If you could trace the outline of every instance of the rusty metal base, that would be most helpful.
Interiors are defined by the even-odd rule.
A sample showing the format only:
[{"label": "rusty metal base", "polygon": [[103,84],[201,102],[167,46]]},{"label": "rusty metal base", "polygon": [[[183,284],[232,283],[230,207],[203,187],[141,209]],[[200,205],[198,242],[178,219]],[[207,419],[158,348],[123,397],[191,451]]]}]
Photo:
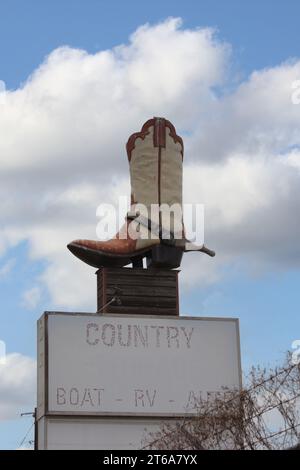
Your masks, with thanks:
[{"label": "rusty metal base", "polygon": [[159,269],[151,268],[147,269],[139,268],[110,268],[103,267],[96,272],[97,278],[97,310],[99,314],[112,313],[117,313],[145,315],[171,315],[175,316],[179,315],[178,274],[179,270]]}]

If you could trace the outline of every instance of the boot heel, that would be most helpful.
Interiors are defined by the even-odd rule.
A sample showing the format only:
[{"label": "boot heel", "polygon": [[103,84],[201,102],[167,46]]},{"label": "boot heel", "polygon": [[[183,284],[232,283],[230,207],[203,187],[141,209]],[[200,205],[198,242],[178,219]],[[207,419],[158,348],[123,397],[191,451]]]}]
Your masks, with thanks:
[{"label": "boot heel", "polygon": [[161,244],[162,245],[157,245],[153,247],[151,251],[147,257],[147,268],[166,268],[171,269],[179,267],[182,259],[183,253],[183,249],[173,246],[169,246]]}]

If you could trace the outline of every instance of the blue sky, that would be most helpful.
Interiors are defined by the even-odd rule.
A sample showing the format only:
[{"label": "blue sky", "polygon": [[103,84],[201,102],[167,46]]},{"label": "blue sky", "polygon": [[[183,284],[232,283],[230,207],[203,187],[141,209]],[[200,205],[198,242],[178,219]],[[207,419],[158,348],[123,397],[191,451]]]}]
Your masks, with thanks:
[{"label": "blue sky", "polygon": [[[129,37],[137,28],[146,23],[153,25],[164,21],[169,17],[181,17],[183,21],[182,28],[194,30],[208,26],[217,29],[217,42],[230,44],[232,49],[229,61],[231,78],[223,85],[225,90],[232,89],[248,79],[252,72],[275,67],[290,59],[300,59],[299,26],[300,4],[296,1],[267,0],[246,2],[213,0],[207,1],[153,1],[149,4],[144,2],[56,0],[50,2],[2,0],[0,6],[0,78],[9,90],[17,90],[53,50],[64,45],[86,50],[90,55],[123,44],[128,44]],[[266,241],[262,241],[262,247],[253,253],[247,247],[245,259],[242,250],[238,250],[243,261],[240,268],[232,269],[225,259],[221,277],[209,283],[199,281],[190,288],[182,288],[181,309],[182,314],[210,316],[232,316],[240,318],[242,359],[245,370],[253,364],[271,365],[281,360],[285,351],[291,348],[292,341],[300,338],[299,308],[300,304],[300,283],[299,248],[289,232],[297,230],[298,208],[296,203],[282,206],[293,212],[294,224],[289,225],[289,218],[283,234],[274,244],[273,252],[279,252],[280,243],[289,246],[293,262],[287,263],[279,258],[272,259],[272,245],[263,268],[260,264]],[[40,253],[28,235],[16,243],[6,244],[0,259],[0,270],[9,263],[10,268],[0,274],[1,313],[0,320],[0,338],[6,342],[7,354],[16,353],[35,358],[36,321],[45,309],[72,310],[72,301],[64,305],[48,277],[54,276],[60,254],[55,259],[53,271],[47,273],[47,282],[39,288],[36,301],[23,294],[32,290],[52,262],[52,255]],[[0,421],[0,448],[16,448],[19,444],[31,423],[30,418],[16,418]],[[11,180],[13,195],[17,187],[19,174]],[[20,404],[20,411],[31,411],[30,399],[27,404]],[[30,208],[31,200],[26,191],[23,204]],[[27,171],[21,188],[30,192],[30,181],[26,189]],[[247,259],[251,265],[257,260],[258,268],[247,270]],[[80,236],[75,227],[69,231],[74,239]],[[204,270],[200,256],[194,269]],[[46,211],[47,225],[51,223],[53,213]],[[294,184],[296,176],[292,175],[290,180],[286,177],[285,184]],[[42,200],[43,188],[42,184],[36,188]],[[276,129],[271,131],[270,141],[275,139]],[[9,208],[10,201],[2,198],[3,204]],[[62,236],[61,251],[65,252],[65,244]],[[94,298],[90,303],[90,311],[96,303]],[[234,239],[241,247],[245,241]],[[258,231],[264,232],[265,228],[263,222]],[[227,247],[227,258],[233,252]],[[86,276],[93,277],[93,271],[89,271]],[[222,255],[222,242],[218,251]],[[37,232],[37,236],[43,237],[43,233]],[[79,182],[77,173],[73,178]],[[39,169],[43,171],[43,160]],[[208,246],[215,247],[207,240]],[[293,143],[297,147],[297,137]],[[270,219],[266,219],[266,225],[270,223]],[[294,79],[300,79],[295,73]],[[88,185],[88,174],[85,180]],[[283,260],[287,255],[283,252]]]},{"label": "blue sky", "polygon": [[11,87],[17,87],[38,66],[45,56],[55,48],[65,44],[92,52],[111,47],[127,41],[130,34],[139,26],[147,22],[154,23],[170,16],[181,17],[187,27],[211,26],[217,28],[221,36],[231,43],[235,50],[235,59],[241,71],[247,75],[253,70],[275,65],[291,57],[299,57],[298,19],[299,7],[297,0],[281,1],[268,0],[247,2],[236,0],[187,1],[183,2],[165,0],[159,3],[154,1],[151,7],[143,2],[132,0],[130,2],[91,0],[87,4],[79,0],[69,0],[46,2],[13,0],[9,1],[2,0],[0,24],[1,36],[0,52],[1,56],[1,77]]}]

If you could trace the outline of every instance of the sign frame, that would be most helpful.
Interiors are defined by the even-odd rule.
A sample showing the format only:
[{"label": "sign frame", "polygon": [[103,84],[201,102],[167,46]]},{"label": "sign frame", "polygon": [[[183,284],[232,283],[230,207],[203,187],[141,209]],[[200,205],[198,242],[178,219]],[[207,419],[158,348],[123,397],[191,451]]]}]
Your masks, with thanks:
[{"label": "sign frame", "polygon": [[38,370],[37,391],[37,420],[45,416],[53,417],[86,417],[103,418],[107,417],[150,418],[175,418],[175,419],[194,416],[190,413],[182,413],[142,412],[94,411],[55,411],[49,410],[49,347],[48,324],[49,316],[63,315],[66,316],[86,316],[98,318],[119,318],[140,319],[142,318],[155,319],[179,320],[205,321],[234,322],[236,333],[236,343],[239,389],[242,389],[242,374],[241,359],[240,342],[239,319],[230,317],[171,316],[144,315],[128,314],[105,314],[81,312],[76,312],[46,311],[37,322],[38,333],[37,338],[37,366]]}]

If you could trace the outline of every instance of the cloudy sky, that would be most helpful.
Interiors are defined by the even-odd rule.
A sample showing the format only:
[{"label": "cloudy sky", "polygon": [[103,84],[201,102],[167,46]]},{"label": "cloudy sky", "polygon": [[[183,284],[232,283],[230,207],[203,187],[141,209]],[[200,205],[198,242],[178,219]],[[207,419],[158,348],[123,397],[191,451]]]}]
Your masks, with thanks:
[{"label": "cloudy sky", "polygon": [[[234,316],[240,319],[242,360],[245,371],[253,364],[274,365],[300,336],[299,308],[300,304],[300,105],[293,103],[300,95],[295,88],[300,77],[300,50],[298,34],[299,2],[290,0],[240,2],[236,1],[152,1],[151,8],[143,2],[55,0],[51,2],[0,0],[0,191],[0,340],[6,344],[6,361],[0,359],[0,448],[17,448],[32,422],[31,418],[19,418],[20,413],[34,408],[36,321],[45,310],[96,311],[94,270],[75,259],[66,249],[66,243],[75,238],[96,238],[96,207],[103,202],[113,203],[130,192],[125,144],[129,135],[139,129],[145,120],[155,115],[164,116],[172,121],[185,143],[184,176],[184,202],[204,203],[205,207],[205,243],[218,253],[214,260],[200,254],[186,255],[180,276],[181,314],[208,316]],[[24,445],[33,437],[29,432]]]}]

